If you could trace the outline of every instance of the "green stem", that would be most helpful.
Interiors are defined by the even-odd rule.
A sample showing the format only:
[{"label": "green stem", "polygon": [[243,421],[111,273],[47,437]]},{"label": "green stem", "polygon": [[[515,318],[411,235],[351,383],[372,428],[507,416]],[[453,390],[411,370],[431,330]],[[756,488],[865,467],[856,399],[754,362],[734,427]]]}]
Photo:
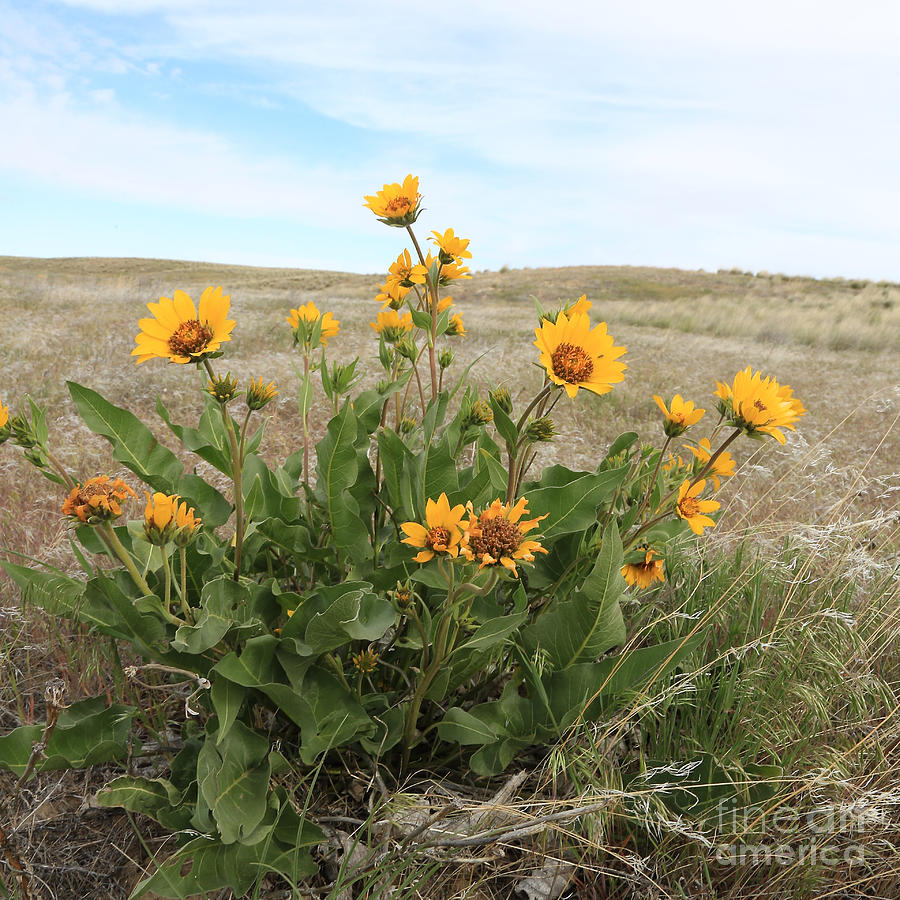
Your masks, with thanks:
[{"label": "green stem", "polygon": [[[432,324],[429,345],[429,357],[431,377],[432,400],[436,400],[438,388],[438,381],[436,359],[436,337],[438,294],[437,285],[433,284],[429,271],[426,275],[428,288],[431,295],[431,304]],[[407,225],[407,230],[416,250],[421,265],[427,269],[424,256],[410,225]]]},{"label": "green stem", "polygon": [[181,600],[182,610],[185,617],[185,621],[189,624],[193,624],[193,618],[187,598],[186,552],[186,547],[179,547],[180,560]]},{"label": "green stem", "polygon": [[[236,522],[235,535],[234,580],[238,581],[240,577],[244,531],[242,484],[243,457],[231,417],[227,410],[226,404],[222,403],[220,407],[225,428],[228,436],[231,449],[231,462]],[[204,359],[204,365],[209,375],[211,380],[215,380],[214,372],[208,360]]]},{"label": "green stem", "polygon": [[107,544],[125,566],[137,587],[146,595],[152,595],[152,592],[143,576],[139,573],[131,556],[121,542],[110,524],[105,522],[100,528],[100,533],[105,536]]},{"label": "green stem", "polygon": [[635,521],[639,521],[642,514],[648,503],[655,486],[658,474],[667,449],[672,439],[670,436],[666,436],[665,442],[662,448],[655,468],[635,519]]},{"label": "green stem", "polygon": [[171,599],[172,577],[168,554],[163,546],[161,550],[163,558],[163,564],[165,580],[164,597],[164,606],[168,611],[170,608]]}]

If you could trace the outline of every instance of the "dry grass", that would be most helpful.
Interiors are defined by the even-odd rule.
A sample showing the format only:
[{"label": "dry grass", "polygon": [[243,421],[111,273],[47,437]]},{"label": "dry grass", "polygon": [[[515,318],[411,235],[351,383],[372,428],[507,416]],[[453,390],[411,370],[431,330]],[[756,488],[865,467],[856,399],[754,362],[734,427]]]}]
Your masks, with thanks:
[{"label": "dry grass", "polygon": [[[556,407],[561,436],[542,459],[589,466],[619,432],[634,429],[653,442],[661,434],[652,393],[710,399],[715,378],[726,379],[748,363],[791,384],[810,412],[784,449],[769,442],[756,454],[737,452],[742,469],[724,494],[728,508],[715,542],[729,546],[748,532],[756,543],[776,549],[786,536],[824,558],[838,559],[843,577],[864,587],[897,567],[900,416],[900,286],[727,272],[714,274],[633,268],[580,267],[480,273],[454,291],[470,336],[454,345],[461,365],[483,356],[472,377],[479,386],[506,384],[517,399],[528,397],[541,378],[533,363],[533,295],[547,307],[585,292],[618,341],[628,346],[626,381],[606,397]],[[374,316],[378,276],[148,260],[37,260],[0,257],[0,400],[14,407],[25,391],[48,405],[52,439],[64,461],[83,478],[114,468],[106,444],[81,425],[63,384],[70,378],[137,412],[172,447],[153,409],[159,395],[179,422],[195,419],[200,405],[184,382],[198,377],[193,370],[152,361],[137,369],[129,355],[145,303],[180,287],[196,297],[208,284],[222,284],[231,294],[237,327],[223,363],[240,379],[258,375],[277,381],[281,392],[271,411],[265,454],[277,460],[296,448],[299,436],[290,331],[284,320],[287,309],[312,299],[341,319],[342,333],[329,345],[330,357],[347,361],[358,355],[374,380],[376,347],[367,324]],[[72,699],[115,688],[105,654],[68,626],[47,622],[30,610],[22,610],[8,583],[0,582],[0,731],[41,718],[43,685],[50,676],[65,676]],[[61,491],[24,463],[16,447],[0,447],[0,545],[68,570],[74,568],[66,531],[58,515]],[[60,811],[37,828],[38,838],[57,853],[68,852],[66,841],[49,842],[79,820],[70,800],[91,794],[78,775],[40,780],[32,790],[48,792]],[[892,686],[899,676],[894,624],[880,628],[878,653],[869,650],[865,664]],[[79,863],[86,873],[80,883],[74,869],[57,881],[41,869],[58,897],[95,896],[77,891],[111,875]],[[102,835],[129,827],[120,816],[92,813],[84,831]],[[126,872],[126,857],[141,854],[130,837],[107,863]],[[503,878],[478,896],[503,896]],[[325,426],[324,410],[313,417],[314,439]],[[604,875],[592,889],[606,897]]]}]

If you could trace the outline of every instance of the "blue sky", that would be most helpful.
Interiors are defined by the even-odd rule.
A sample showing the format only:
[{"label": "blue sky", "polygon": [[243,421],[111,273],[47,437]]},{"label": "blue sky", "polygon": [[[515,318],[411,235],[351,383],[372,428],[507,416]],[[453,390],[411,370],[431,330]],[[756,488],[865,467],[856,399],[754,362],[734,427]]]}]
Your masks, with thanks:
[{"label": "blue sky", "polygon": [[740,268],[790,273],[900,279],[900,53],[900,9],[885,1],[769,0],[737,5],[704,0],[612,2],[354,2],[310,3],[281,0],[81,0],[0,2],[0,254],[38,256],[141,256],[382,272],[403,246],[402,235],[379,224],[361,204],[363,195],[415,172],[426,200],[420,230],[450,228],[471,240],[472,268],[594,264]]}]

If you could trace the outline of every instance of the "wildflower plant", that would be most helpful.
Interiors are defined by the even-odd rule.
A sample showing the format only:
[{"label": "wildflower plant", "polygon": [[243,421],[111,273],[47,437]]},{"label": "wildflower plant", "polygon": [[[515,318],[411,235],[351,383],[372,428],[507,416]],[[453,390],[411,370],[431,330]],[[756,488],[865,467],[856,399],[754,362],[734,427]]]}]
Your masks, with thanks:
[{"label": "wildflower plant", "polygon": [[[735,470],[728,448],[742,435],[781,441],[805,411],[787,387],[748,369],[715,390],[719,421],[701,437],[694,436],[704,412],[691,400],[654,398],[662,414],[657,443],[643,446],[634,431],[622,435],[585,471],[558,464],[533,472],[538,444],[562,440],[551,415],[559,403],[599,402],[627,377],[626,354],[582,295],[551,314],[539,308],[533,344],[542,382],[530,398],[501,385],[481,396],[455,368],[453,347],[467,335],[448,288],[468,276],[469,242],[449,229],[431,231],[434,252],[424,253],[412,227],[424,211],[417,178],[410,176],[365,199],[379,221],[405,231],[410,243],[390,265],[373,310],[377,386],[359,390],[360,365],[328,359],[340,347],[340,322],[312,301],[285,313],[296,356],[299,437],[295,451],[274,468],[260,456],[262,410],[286,391],[259,374],[244,384],[216,368],[239,324],[221,287],[204,290],[198,306],[182,290],[149,305],[153,318],[141,318],[133,356],[203,369],[195,426],[174,423],[160,400],[156,408],[177,443],[226,477],[229,489],[186,469],[144,422],[87,387],[70,382],[68,391],[86,425],[109,442],[129,479],[69,472],[52,452],[44,411],[30,401],[19,416],[0,403],[0,438],[21,448],[44,474],[64,487],[60,512],[69,518],[85,572],[80,580],[53,570],[3,563],[6,573],[53,615],[68,616],[127,646],[133,656],[197,687],[187,700],[181,747],[164,778],[122,775],[100,792],[100,803],[143,812],[181,835],[183,845],[138,890],[176,898],[227,887],[241,895],[270,870],[295,880],[316,871],[309,849],[325,836],[288,795],[279,776],[293,765],[312,770],[336,750],[397,783],[416,767],[440,768],[445,757],[483,777],[502,773],[523,750],[557,741],[578,721],[608,715],[629,693],[659,683],[693,650],[699,634],[659,644],[631,645],[621,602],[624,592],[665,585],[667,553],[676,540],[715,526],[721,503],[711,497]],[[92,702],[68,709],[66,727],[37,768],[123,759],[136,740],[135,707],[116,707],[111,715]],[[29,761],[31,738],[15,733],[0,739],[0,765],[22,774]],[[320,383],[331,419],[314,447],[308,420]],[[670,454],[674,439],[687,440],[685,457]],[[141,491],[146,499],[142,517],[134,501]]]}]

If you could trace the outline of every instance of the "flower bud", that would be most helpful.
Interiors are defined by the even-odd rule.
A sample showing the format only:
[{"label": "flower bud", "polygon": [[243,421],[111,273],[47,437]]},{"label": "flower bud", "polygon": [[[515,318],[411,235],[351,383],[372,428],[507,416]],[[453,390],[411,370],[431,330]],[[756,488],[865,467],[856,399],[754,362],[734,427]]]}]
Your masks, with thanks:
[{"label": "flower bud", "polygon": [[405,416],[404,415],[399,424],[399,430],[401,434],[405,435],[410,433],[417,427],[417,423],[415,419]]},{"label": "flower bud", "polygon": [[505,413],[510,414],[513,408],[513,402],[509,390],[504,387],[498,387],[489,394],[494,401]]},{"label": "flower bud", "polygon": [[223,376],[219,376],[214,379],[209,380],[207,387],[207,391],[219,404],[226,404],[236,397],[238,384],[236,379],[232,377],[230,371]]},{"label": "flower bud", "polygon": [[472,406],[465,416],[463,422],[466,428],[473,426],[481,426],[493,421],[493,412],[489,404],[482,400],[478,400]]},{"label": "flower bud", "polygon": [[245,398],[248,408],[252,410],[259,410],[266,406],[275,396],[278,392],[273,381],[264,386],[262,376],[257,379],[251,379],[247,389]]},{"label": "flower bud", "polygon": [[404,358],[410,361],[415,361],[417,354],[417,350],[414,342],[407,337],[397,343],[396,348],[397,352]]},{"label": "flower bud", "polygon": [[550,442],[557,434],[552,420],[549,417],[545,416],[533,420],[528,423],[525,430],[526,439],[531,442]]},{"label": "flower bud", "polygon": [[443,349],[439,355],[439,365],[442,370],[449,368],[453,361],[453,355],[452,351],[448,349]]}]

